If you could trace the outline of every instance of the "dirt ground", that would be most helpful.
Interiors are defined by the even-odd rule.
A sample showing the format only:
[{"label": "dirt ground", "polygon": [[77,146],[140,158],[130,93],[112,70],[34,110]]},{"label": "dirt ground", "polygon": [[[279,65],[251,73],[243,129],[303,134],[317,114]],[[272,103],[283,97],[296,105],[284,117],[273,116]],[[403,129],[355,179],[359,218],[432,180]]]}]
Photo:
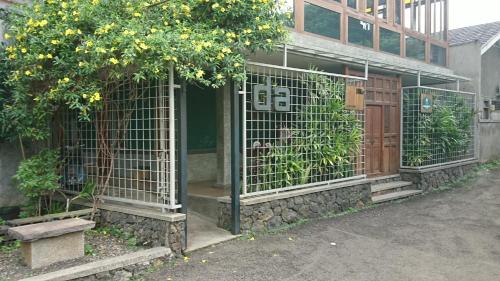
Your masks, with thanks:
[{"label": "dirt ground", "polygon": [[259,235],[253,240],[235,240],[192,253],[189,259],[179,259],[161,270],[150,274],[146,280],[364,280],[398,281],[407,280],[457,281],[461,280],[488,281],[500,280],[500,169],[481,172],[475,180],[465,186],[441,192],[437,192],[364,210],[357,213],[338,217],[311,221],[281,233]]}]

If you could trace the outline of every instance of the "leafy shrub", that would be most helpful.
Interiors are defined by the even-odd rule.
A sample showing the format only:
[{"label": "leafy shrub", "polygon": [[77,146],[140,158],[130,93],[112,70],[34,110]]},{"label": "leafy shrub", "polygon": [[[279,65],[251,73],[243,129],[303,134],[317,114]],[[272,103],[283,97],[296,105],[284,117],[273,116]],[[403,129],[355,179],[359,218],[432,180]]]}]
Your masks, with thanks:
[{"label": "leafy shrub", "polygon": [[49,213],[60,210],[64,210],[64,205],[52,202],[52,195],[60,188],[59,181],[61,177],[59,173],[61,165],[61,162],[58,151],[46,149],[28,159],[22,161],[14,177],[18,182],[18,188],[21,192],[28,200],[28,204],[22,210],[23,216],[41,215],[45,213]]}]

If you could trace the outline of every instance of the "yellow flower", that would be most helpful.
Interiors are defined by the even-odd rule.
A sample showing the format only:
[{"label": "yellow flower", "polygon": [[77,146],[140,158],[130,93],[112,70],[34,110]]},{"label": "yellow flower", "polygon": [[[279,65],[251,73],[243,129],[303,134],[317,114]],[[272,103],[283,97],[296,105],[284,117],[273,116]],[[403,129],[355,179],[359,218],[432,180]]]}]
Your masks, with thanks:
[{"label": "yellow flower", "polygon": [[65,32],[65,33],[66,36],[70,35],[74,35],[75,33],[75,31],[71,29],[67,29]]},{"label": "yellow flower", "polygon": [[142,15],[140,13],[136,12],[132,14],[134,15],[132,16],[136,17],[140,17]]},{"label": "yellow flower", "polygon": [[220,80],[221,79],[223,79],[223,75],[221,74],[217,74],[216,78]]},{"label": "yellow flower", "polygon": [[230,48],[224,47],[222,50],[223,53],[231,53],[232,52]]},{"label": "yellow flower", "polygon": [[6,33],[5,32],[4,37],[6,40],[7,40],[11,38],[10,34]]},{"label": "yellow flower", "polygon": [[235,62],[234,67],[239,67],[242,65],[240,63],[236,63]]},{"label": "yellow flower", "polygon": [[47,53],[46,58],[51,59],[53,58],[52,54],[48,54]]},{"label": "yellow flower", "polygon": [[87,47],[91,47],[95,44],[91,41],[88,41],[86,44]]},{"label": "yellow flower", "polygon": [[41,27],[43,27],[47,25],[48,23],[48,21],[44,19],[44,20],[41,21],[37,24]]},{"label": "yellow flower", "polygon": [[110,58],[109,60],[112,64],[116,64],[115,65],[119,63],[119,62],[120,61],[115,58]]},{"label": "yellow flower", "polygon": [[22,53],[26,53],[27,51],[27,49],[26,48],[22,48],[21,51]]},{"label": "yellow flower", "polygon": [[216,9],[220,6],[219,5],[218,3],[214,3],[212,6],[212,9]]},{"label": "yellow flower", "polygon": [[45,57],[45,55],[41,54],[39,54],[37,58],[40,60],[43,60]]},{"label": "yellow flower", "polygon": [[78,66],[79,64],[79,67],[81,67],[85,66],[85,62],[79,62]]},{"label": "yellow flower", "polygon": [[66,83],[67,83],[71,80],[67,77],[65,77],[64,79],[63,77],[63,81]]},{"label": "yellow flower", "polygon": [[198,70],[196,74],[196,77],[199,78],[204,77],[202,76],[206,73],[202,70]]},{"label": "yellow flower", "polygon": [[101,97],[99,92],[95,92],[93,96],[94,100],[98,101],[101,100]]},{"label": "yellow flower", "polygon": [[141,42],[139,46],[141,49],[145,50],[149,48],[144,42]]},{"label": "yellow flower", "polygon": [[92,5],[95,5],[99,4],[100,0],[92,0]]},{"label": "yellow flower", "polygon": [[25,72],[26,77],[27,76],[31,76],[32,74],[32,72],[28,70],[26,71]]},{"label": "yellow flower", "polygon": [[180,37],[183,41],[184,40],[190,37],[189,36],[188,34],[181,34]]},{"label": "yellow flower", "polygon": [[17,58],[17,55],[15,54],[11,54],[7,57],[12,60]]},{"label": "yellow flower", "polygon": [[88,96],[87,94],[83,94],[82,96],[85,100]]},{"label": "yellow flower", "polygon": [[51,44],[56,45],[60,43],[60,41],[55,39],[53,39],[52,41],[51,39]]}]

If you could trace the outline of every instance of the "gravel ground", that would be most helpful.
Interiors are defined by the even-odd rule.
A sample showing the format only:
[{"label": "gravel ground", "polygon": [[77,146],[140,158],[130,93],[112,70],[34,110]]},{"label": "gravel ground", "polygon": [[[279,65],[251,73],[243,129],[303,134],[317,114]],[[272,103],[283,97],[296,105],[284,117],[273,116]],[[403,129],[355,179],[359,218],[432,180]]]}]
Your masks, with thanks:
[{"label": "gravel ground", "polygon": [[500,280],[500,169],[481,172],[476,179],[459,188],[429,194],[364,210],[357,213],[338,217],[311,221],[277,235],[263,234],[247,240],[235,240],[192,253],[189,259],[181,259],[146,277],[145,280],[204,280],[302,280],[417,281],[429,280],[436,281],[487,281]]},{"label": "gravel ground", "polygon": [[129,241],[106,234],[101,231],[90,231],[85,233],[85,244],[87,249],[93,249],[86,251],[88,252],[84,257],[72,260],[57,263],[44,268],[33,270],[23,264],[21,254],[19,249],[12,251],[0,251],[0,281],[9,280],[16,280],[27,277],[50,272],[99,260],[111,257],[118,256],[140,250],[140,247],[129,246]]}]

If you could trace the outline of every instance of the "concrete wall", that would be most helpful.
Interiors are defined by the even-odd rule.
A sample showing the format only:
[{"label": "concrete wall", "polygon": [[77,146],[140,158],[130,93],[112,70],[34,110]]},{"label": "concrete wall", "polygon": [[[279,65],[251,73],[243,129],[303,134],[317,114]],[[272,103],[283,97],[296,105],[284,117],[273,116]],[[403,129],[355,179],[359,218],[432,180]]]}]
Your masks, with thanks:
[{"label": "concrete wall", "polygon": [[215,181],[217,177],[217,153],[204,153],[202,154],[188,154],[187,166],[188,168],[188,182],[192,182]]},{"label": "concrete wall", "polygon": [[[492,47],[482,56],[481,87],[481,95],[482,99],[480,105],[481,106],[484,99],[497,99],[498,101],[496,90],[500,85],[500,48],[496,47]],[[492,112],[489,120],[481,120],[480,123],[481,137],[480,141],[481,141],[480,149],[481,161],[487,161],[500,157],[500,107],[494,112]]]},{"label": "concrete wall", "polygon": [[22,158],[18,145],[10,143],[0,143],[0,208],[11,207],[20,205],[22,203],[23,199],[22,195],[18,192],[12,179],[12,177],[15,173],[20,162]]},{"label": "concrete wall", "polygon": [[[495,98],[495,91],[496,87],[500,82],[500,49],[495,47],[491,48],[488,52],[481,56],[481,44],[476,42],[450,47],[450,68],[454,70],[456,74],[471,78],[471,82],[462,82],[459,88],[463,91],[467,91],[479,93],[477,110],[480,116],[482,116],[483,106],[483,100],[488,99]],[[479,133],[479,158],[482,162],[494,159],[500,157],[500,111],[493,113],[495,119],[491,120],[486,120],[480,119],[478,127]],[[449,86],[454,88],[454,84]]]}]

